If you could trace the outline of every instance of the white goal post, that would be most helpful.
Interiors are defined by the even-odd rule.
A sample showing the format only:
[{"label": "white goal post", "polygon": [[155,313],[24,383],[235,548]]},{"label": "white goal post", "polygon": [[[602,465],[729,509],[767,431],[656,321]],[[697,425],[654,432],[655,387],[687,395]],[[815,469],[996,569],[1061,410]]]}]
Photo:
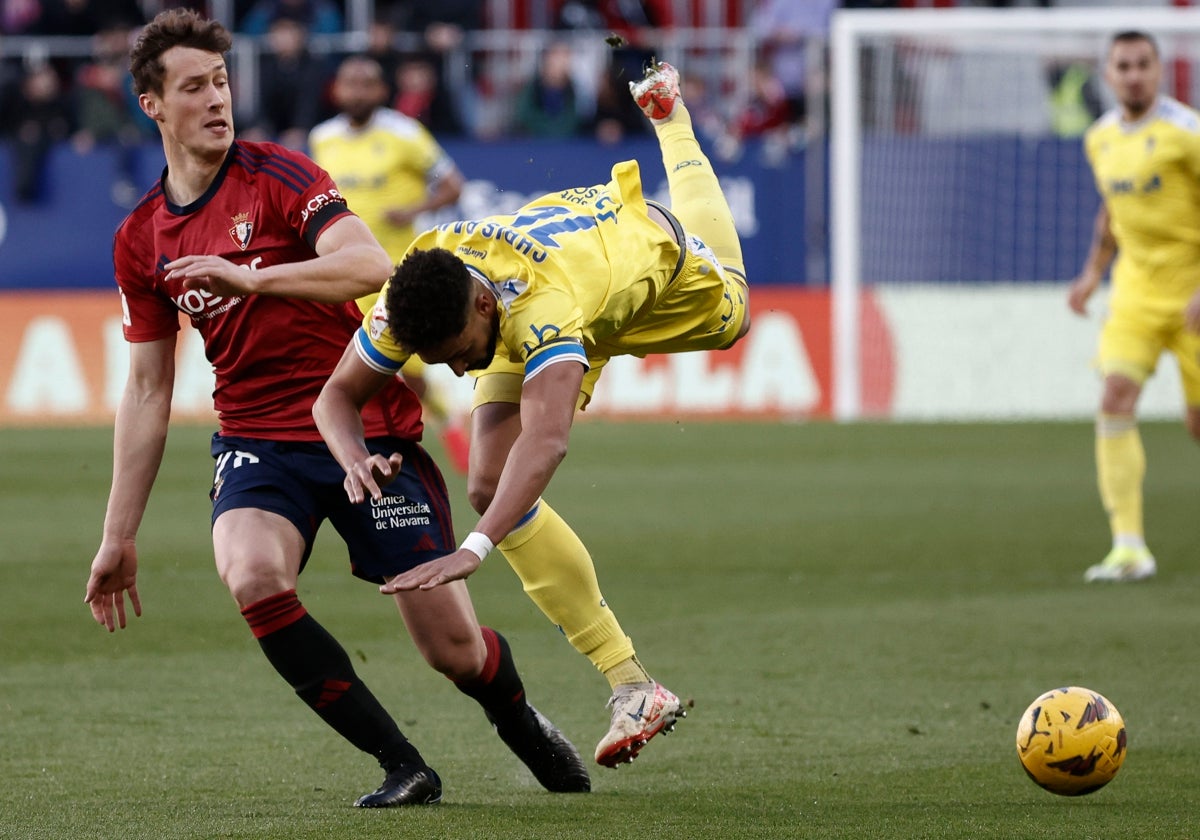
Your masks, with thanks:
[{"label": "white goal post", "polygon": [[[887,319],[890,330],[901,332],[894,354],[897,396],[886,416],[970,419],[972,412],[951,401],[940,401],[934,389],[961,388],[962,405],[978,402],[981,416],[1009,418],[1056,416],[1049,406],[1063,391],[1062,383],[1045,373],[1044,394],[991,394],[996,384],[937,382],[936,361],[952,365],[955,346],[936,347],[936,322],[903,324],[903,316],[946,303],[948,318],[964,319],[955,302],[969,299],[979,319],[1010,316],[1018,325],[1033,308],[1056,306],[1054,324],[1041,323],[1042,337],[1051,329],[1067,331],[1082,369],[1073,373],[1086,389],[1091,340],[1098,325],[1093,321],[1072,326],[1065,305],[1065,286],[1044,281],[1071,279],[1064,266],[1080,258],[1079,218],[1095,211],[1096,191],[1075,156],[1042,164],[1047,155],[1074,156],[1081,140],[1052,131],[1044,77],[1039,101],[1029,101],[1035,78],[1052,62],[1078,57],[1099,72],[1110,37],[1121,30],[1143,30],[1156,37],[1163,53],[1167,93],[1189,100],[1192,90],[1174,91],[1170,85],[1200,70],[1200,8],[1142,7],[1068,8],[841,10],[834,14],[831,32],[830,198],[832,406],[837,420],[853,420],[873,414],[864,401],[865,360],[864,307],[868,294],[897,304]],[[974,193],[977,203],[1004,203],[1009,211],[991,220],[963,219],[972,213],[952,193]],[[1151,397],[1148,413],[1178,411],[1178,388]],[[1084,413],[1092,396],[1067,395],[1062,412],[1067,415]],[[992,172],[986,158],[1010,154],[1019,159]],[[936,381],[911,398],[921,376]],[[988,379],[987,372],[963,370],[960,377]],[[945,212],[949,221],[940,228],[933,216]],[[1029,361],[1016,352],[1014,366]]]}]

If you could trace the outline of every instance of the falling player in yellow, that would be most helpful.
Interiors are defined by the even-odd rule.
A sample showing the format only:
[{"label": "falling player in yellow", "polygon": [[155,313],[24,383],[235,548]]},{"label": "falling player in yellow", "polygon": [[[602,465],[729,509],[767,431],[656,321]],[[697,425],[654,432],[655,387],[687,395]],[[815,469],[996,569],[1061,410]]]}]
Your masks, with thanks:
[{"label": "falling player in yellow", "polygon": [[749,330],[748,296],[740,245],[729,209],[710,164],[697,143],[673,67],[659,63],[631,88],[635,99],[654,124],[668,177],[671,209],[645,201],[636,161],[615,164],[610,183],[564,190],[539,198],[511,215],[444,224],[419,236],[395,272],[313,408],[318,427],[347,473],[346,489],[353,502],[375,495],[395,467],[365,450],[358,410],[412,351],[429,363],[447,363],[457,375],[479,370],[474,396],[469,497],[482,517],[457,552],[430,563],[428,573],[397,577],[395,590],[426,589],[472,574],[492,547],[498,547],[521,579],[526,593],[608,680],[612,691],[610,729],[596,747],[596,762],[611,768],[633,759],[654,734],[670,730],[685,711],[677,696],[650,677],[601,593],[590,554],[564,520],[541,497],[566,451],[575,410],[585,408],[604,364],[612,356],[729,348]]},{"label": "falling player in yellow", "polygon": [[[367,224],[395,264],[400,260],[415,237],[413,222],[419,214],[455,204],[461,193],[465,180],[458,167],[419,121],[384,106],[388,91],[380,64],[368,56],[356,55],[342,60],[333,82],[332,97],[341,113],[311,130],[309,142],[312,158],[331,175],[348,204]],[[469,444],[462,420],[453,411],[444,392],[426,378],[422,361],[414,356],[404,367],[402,376],[421,400],[426,418],[435,427],[455,468],[466,474]]]},{"label": "falling player in yellow", "polygon": [[1119,104],[1091,127],[1085,137],[1085,148],[1101,198],[1092,245],[1082,271],[1069,290],[1069,306],[1080,315],[1112,264],[1110,310],[1099,340],[1099,364],[1103,379],[1103,393],[1096,428],[1096,457],[1100,495],[1110,520],[1113,542],[1110,554],[1084,574],[1087,581],[1124,581],[1148,578],[1156,574],[1156,563],[1144,540],[1142,489],[1146,458],[1136,423],[1136,406],[1143,387],[1164,351],[1172,351],[1179,363],[1186,403],[1186,423],[1189,433],[1200,441],[1200,114],[1157,92],[1163,71],[1156,43],[1145,32],[1127,31],[1112,37],[1104,75]]}]

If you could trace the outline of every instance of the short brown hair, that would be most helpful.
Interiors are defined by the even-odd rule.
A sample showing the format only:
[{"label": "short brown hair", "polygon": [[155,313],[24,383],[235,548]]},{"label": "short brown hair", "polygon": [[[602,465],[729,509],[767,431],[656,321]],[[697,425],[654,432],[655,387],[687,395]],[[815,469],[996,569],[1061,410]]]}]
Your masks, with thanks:
[{"label": "short brown hair", "polygon": [[160,57],[170,49],[177,46],[189,47],[223,55],[231,49],[232,38],[228,30],[218,21],[206,19],[193,10],[180,8],[161,12],[142,29],[130,53],[130,71],[133,78],[134,89],[137,94],[150,93],[161,94],[166,71]]},{"label": "short brown hair", "polygon": [[1124,30],[1113,35],[1110,41],[1110,48],[1119,43],[1131,43],[1144,42],[1148,44],[1157,58],[1160,54],[1156,40],[1149,33],[1139,30]]}]

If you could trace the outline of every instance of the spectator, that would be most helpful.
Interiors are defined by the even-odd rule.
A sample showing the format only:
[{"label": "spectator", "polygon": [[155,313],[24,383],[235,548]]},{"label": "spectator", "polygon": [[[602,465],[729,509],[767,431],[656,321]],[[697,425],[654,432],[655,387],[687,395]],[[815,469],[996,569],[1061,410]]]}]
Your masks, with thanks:
[{"label": "spectator", "polygon": [[325,94],[331,75],[324,61],[311,55],[307,48],[307,30],[301,22],[292,17],[280,17],[272,22],[266,36],[266,49],[260,57],[260,102],[257,120],[251,120],[250,139],[269,139],[295,150],[303,150],[310,130],[329,114],[325,101]]},{"label": "spectator", "polygon": [[810,58],[807,49],[811,40],[822,47],[828,36],[831,14],[838,4],[836,0],[807,0],[801,3],[794,0],[759,0],[749,19],[748,26],[756,37],[760,57],[767,61],[773,74],[779,82],[792,120],[799,122],[805,120],[807,108],[808,63]]},{"label": "spectator", "polygon": [[760,58],[752,73],[750,98],[740,113],[734,117],[728,136],[718,139],[716,151],[719,157],[728,160],[736,159],[742,152],[742,141],[747,138],[760,138],[763,142],[761,147],[762,163],[768,166],[781,166],[792,150],[802,142],[795,120],[791,100],[787,97],[784,87],[767,62]]},{"label": "spectator", "polygon": [[395,0],[383,10],[398,30],[418,34],[424,38],[427,47],[440,55],[453,51],[461,45],[466,32],[484,29],[484,0]]},{"label": "spectator", "polygon": [[617,34],[630,43],[639,44],[643,42],[643,34],[672,25],[671,0],[567,0],[561,4],[555,23],[556,28],[575,30],[606,30]]},{"label": "spectator", "polygon": [[72,141],[77,153],[86,154],[98,144],[114,144],[117,148],[117,170],[113,179],[112,198],[119,206],[132,207],[138,197],[136,170],[137,148],[154,127],[138,106],[126,76],[131,30],[124,26],[112,26],[93,36],[93,58],[77,69],[72,95],[76,129]]},{"label": "spectator", "polygon": [[274,22],[283,19],[295,20],[310,34],[335,34],[343,31],[344,23],[341,11],[331,0],[257,0],[242,19],[240,31],[253,35],[268,35]]},{"label": "spectator", "polygon": [[601,73],[596,96],[596,109],[592,124],[596,139],[606,145],[615,145],[629,136],[649,136],[648,124],[643,114],[629,94],[628,80],[640,78],[640,70],[630,71],[631,62],[635,67],[642,63],[640,51],[636,51],[630,56],[614,53],[608,67]]},{"label": "spectator", "polygon": [[3,49],[4,43],[0,40],[0,137],[10,134],[10,128],[16,124],[16,110],[18,98],[20,94],[20,85],[23,74],[19,59],[5,55]]},{"label": "spectator", "polygon": [[37,22],[30,30],[29,34],[91,36],[106,28],[121,24],[129,26],[145,24],[146,18],[136,0],[37,0],[42,10]]},{"label": "spectator", "polygon": [[476,120],[481,109],[469,100],[474,94],[476,86],[487,82],[482,61],[473,61],[464,51],[465,34],[485,28],[484,0],[393,0],[381,13],[389,19],[398,31],[418,36],[424,41],[420,51],[429,54],[437,77],[437,91],[455,90],[457,99],[467,98],[462,111],[455,111],[454,118],[461,128],[464,122]]},{"label": "spectator", "polygon": [[396,69],[394,76],[397,90],[393,103],[396,110],[419,121],[432,133],[439,136],[463,134],[463,127],[455,110],[451,95],[440,89],[436,57],[426,54],[414,54],[403,59]]},{"label": "spectator", "polygon": [[708,142],[718,143],[729,136],[728,120],[715,104],[705,77],[698,74],[692,74],[680,80],[681,88],[681,98],[685,101],[692,117],[693,126],[698,136]]},{"label": "spectator", "polygon": [[754,68],[750,99],[735,121],[735,132],[740,138],[761,136],[780,131],[785,131],[793,117],[791,102],[782,83],[773,72],[771,65],[761,60]]},{"label": "spectator", "polygon": [[387,101],[392,103],[397,93],[397,71],[405,56],[395,43],[396,32],[394,22],[386,15],[376,15],[368,27],[365,55],[377,62],[382,71],[384,82],[387,87]]},{"label": "spectator", "polygon": [[14,188],[17,201],[21,203],[35,203],[42,198],[46,156],[54,144],[68,138],[71,127],[70,108],[63,94],[61,81],[56,70],[49,63],[41,62],[28,68],[20,82],[19,89],[13,108],[14,164]]},{"label": "spectator", "polygon": [[1049,61],[1045,71],[1049,88],[1049,103],[1052,129],[1056,136],[1067,138],[1082,137],[1091,124],[1102,114],[1104,109],[1095,79],[1095,68],[1089,60],[1063,58]]},{"label": "spectator", "polygon": [[0,34],[11,35],[21,35],[33,29],[38,22],[42,14],[42,10],[39,0],[0,0]]},{"label": "spectator", "polygon": [[570,44],[565,41],[554,41],[545,48],[535,73],[517,94],[514,111],[514,127],[517,133],[528,136],[563,138],[578,136],[586,126],[586,121],[579,108],[577,91],[571,75],[573,56]]}]

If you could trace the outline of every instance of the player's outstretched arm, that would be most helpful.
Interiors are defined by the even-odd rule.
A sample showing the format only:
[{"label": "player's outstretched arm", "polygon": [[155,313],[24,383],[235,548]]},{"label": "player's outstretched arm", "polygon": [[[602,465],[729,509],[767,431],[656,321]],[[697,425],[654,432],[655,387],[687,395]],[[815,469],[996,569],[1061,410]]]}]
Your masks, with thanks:
[{"label": "player's outstretched arm", "polygon": [[[562,362],[548,367],[524,383],[520,402],[522,428],[507,457],[492,502],[473,530],[495,545],[509,533],[540,498],[567,452],[570,432],[585,369],[577,362]],[[401,575],[380,588],[386,595],[403,590],[428,589],[453,580],[466,578],[480,566],[481,559],[475,552],[465,547],[452,554],[424,564]]]},{"label": "player's outstretched arm", "polygon": [[95,620],[111,632],[126,625],[125,596],[129,597],[136,615],[141,616],[141,605],[136,586],[137,558],[135,539],[161,460],[166,440],[174,378],[175,336],[157,341],[130,344],[130,372],[115,420],[113,478],[106,511],[102,542],[93,561],[85,595]]},{"label": "player's outstretched arm", "polygon": [[329,303],[339,303],[364,297],[379,292],[391,271],[391,261],[364,222],[356,216],[343,215],[322,231],[316,242],[316,258],[297,262],[261,267],[252,270],[213,255],[187,255],[167,264],[167,278],[183,278],[185,287],[205,291],[223,297],[254,294],[299,298]]},{"label": "player's outstretched arm", "polygon": [[1117,251],[1117,245],[1111,230],[1109,215],[1106,206],[1102,203],[1095,217],[1092,241],[1083,267],[1080,273],[1071,284],[1068,293],[1068,305],[1074,313],[1085,316],[1087,302],[1098,288],[1104,275],[1108,270]]},{"label": "player's outstretched arm", "polygon": [[366,403],[392,379],[393,375],[374,370],[361,360],[355,349],[355,339],[353,339],[314,403],[312,411],[317,427],[334,457],[347,473],[344,484],[349,500],[357,505],[368,496],[376,500],[382,497],[382,488],[392,481],[400,471],[401,456],[395,453],[386,458],[381,455],[372,455],[366,448],[361,412]]}]

